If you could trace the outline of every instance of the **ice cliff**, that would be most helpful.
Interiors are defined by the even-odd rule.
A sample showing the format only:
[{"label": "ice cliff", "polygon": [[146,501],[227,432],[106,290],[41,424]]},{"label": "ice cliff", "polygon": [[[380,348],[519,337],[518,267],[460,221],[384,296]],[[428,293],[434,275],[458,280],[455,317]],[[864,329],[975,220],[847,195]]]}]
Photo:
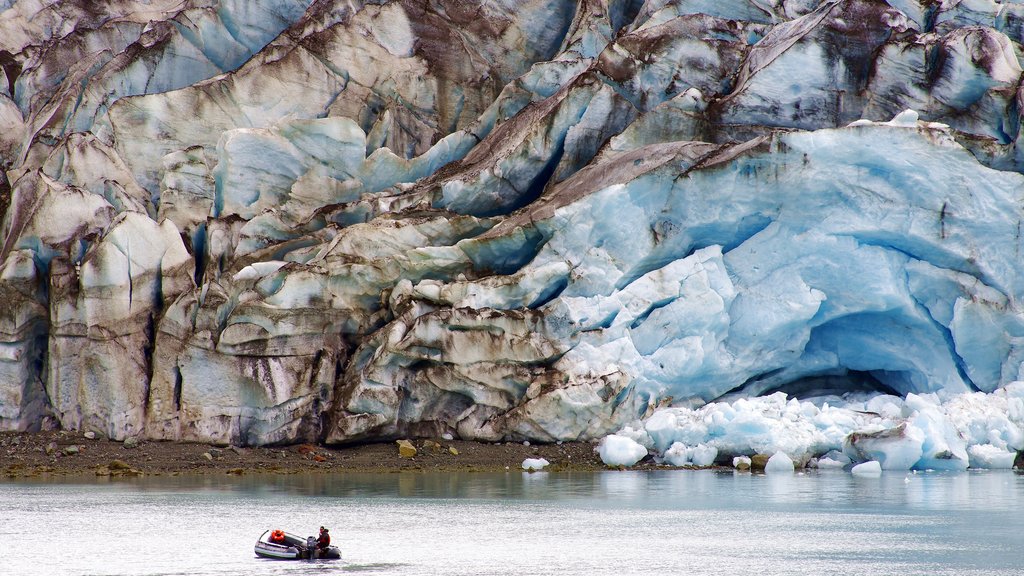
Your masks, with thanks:
[{"label": "ice cliff", "polygon": [[[453,433],[465,439],[557,441],[599,438],[664,410],[690,411],[752,397],[817,398],[855,393],[908,400],[997,392],[1024,377],[1023,154],[1019,151],[1024,4],[985,1],[527,0],[523,1],[189,0],[96,3],[0,0],[0,190],[4,212],[0,272],[0,429],[60,427],[126,437],[247,444],[317,441],[336,443]],[[647,431],[632,436],[663,454],[674,444]],[[878,426],[895,431],[912,415],[906,412]],[[1009,431],[1002,449],[1024,449]]]}]

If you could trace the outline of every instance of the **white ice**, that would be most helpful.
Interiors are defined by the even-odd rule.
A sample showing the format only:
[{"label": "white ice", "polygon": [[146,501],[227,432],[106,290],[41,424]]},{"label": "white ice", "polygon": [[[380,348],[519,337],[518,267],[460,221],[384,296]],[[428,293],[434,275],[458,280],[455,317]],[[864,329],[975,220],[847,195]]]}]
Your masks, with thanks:
[{"label": "white ice", "polygon": [[550,464],[546,459],[542,458],[528,458],[523,461],[522,466],[523,470],[532,471],[537,471],[542,470]]},{"label": "white ice", "polygon": [[1024,445],[1024,382],[1016,381],[990,394],[977,392],[957,394],[910,394],[905,398],[882,394],[860,393],[798,400],[780,392],[766,396],[710,403],[698,408],[666,407],[602,440],[601,458],[611,465],[632,465],[650,451],[658,462],[675,465],[740,462],[739,458],[757,454],[784,455],[789,462],[819,468],[848,468],[852,465],[874,460],[884,470],[964,470],[968,468],[1010,468]]},{"label": "white ice", "polygon": [[779,451],[772,455],[767,462],[765,466],[765,473],[775,473],[792,472],[796,469],[794,463],[790,457],[783,452]]},{"label": "white ice", "polygon": [[858,476],[876,476],[881,474],[882,472],[881,464],[877,461],[871,460],[873,461],[864,462],[856,465],[851,469],[851,473]]},{"label": "white ice", "polygon": [[601,443],[599,449],[599,454],[603,462],[609,466],[632,466],[648,455],[648,450],[643,446],[632,439],[621,435],[612,435],[604,438]]},{"label": "white ice", "polygon": [[664,461],[674,466],[684,466],[688,465],[699,466],[708,466],[712,465],[717,457],[718,452],[716,448],[703,444],[699,444],[696,446],[688,446],[681,442],[676,442],[664,453]]}]

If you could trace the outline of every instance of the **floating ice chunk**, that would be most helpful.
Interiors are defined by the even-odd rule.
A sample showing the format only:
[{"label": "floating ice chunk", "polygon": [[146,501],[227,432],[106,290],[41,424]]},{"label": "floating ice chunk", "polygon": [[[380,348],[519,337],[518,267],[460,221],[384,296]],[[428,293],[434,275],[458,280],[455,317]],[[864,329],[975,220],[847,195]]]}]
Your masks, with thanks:
[{"label": "floating ice chunk", "polygon": [[882,467],[878,461],[873,460],[856,465],[852,468],[851,473],[858,476],[877,476],[881,475]]},{"label": "floating ice chunk", "polygon": [[793,460],[783,452],[779,451],[770,457],[765,466],[765,473],[789,472],[793,472],[795,468]]},{"label": "floating ice chunk", "polygon": [[538,471],[543,469],[550,464],[546,459],[542,458],[528,458],[523,461],[522,466],[523,469],[529,471]]},{"label": "floating ice chunk", "polygon": [[601,443],[599,449],[599,454],[603,462],[609,466],[631,466],[637,463],[648,454],[648,450],[643,446],[630,438],[624,436],[612,435],[604,438]]},{"label": "floating ice chunk", "polygon": [[971,445],[967,450],[971,468],[996,469],[1011,469],[1018,453],[1005,450],[991,444]]},{"label": "floating ice chunk", "polygon": [[732,462],[734,468],[741,470],[749,470],[752,462],[750,457],[746,456],[735,456]]}]

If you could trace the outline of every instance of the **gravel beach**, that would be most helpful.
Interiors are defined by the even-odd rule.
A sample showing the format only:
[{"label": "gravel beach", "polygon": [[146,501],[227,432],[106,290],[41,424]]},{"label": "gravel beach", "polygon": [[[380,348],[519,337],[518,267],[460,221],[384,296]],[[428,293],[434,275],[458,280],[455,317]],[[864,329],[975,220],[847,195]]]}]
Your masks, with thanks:
[{"label": "gravel beach", "polygon": [[523,461],[529,458],[542,458],[551,463],[546,470],[597,470],[605,468],[592,443],[575,443],[531,445],[524,443],[486,443],[441,439],[409,441],[416,453],[412,456],[407,446],[404,455],[397,442],[331,447],[308,444],[266,447],[215,446],[195,443],[131,441],[125,443],[90,437],[81,433],[60,431],[32,433],[0,432],[0,478],[33,478],[51,476],[96,476],[127,477],[148,475],[338,472],[461,471],[492,471],[521,468]]}]

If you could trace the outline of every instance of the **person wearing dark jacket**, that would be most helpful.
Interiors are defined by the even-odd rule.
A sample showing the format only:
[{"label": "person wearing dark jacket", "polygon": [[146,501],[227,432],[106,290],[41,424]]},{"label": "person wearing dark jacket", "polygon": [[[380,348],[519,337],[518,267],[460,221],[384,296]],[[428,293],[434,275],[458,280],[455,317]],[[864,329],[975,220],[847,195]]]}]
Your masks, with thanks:
[{"label": "person wearing dark jacket", "polygon": [[330,538],[328,529],[322,526],[320,526],[319,536],[316,542],[316,548],[318,552],[323,553],[329,548],[330,544]]}]

